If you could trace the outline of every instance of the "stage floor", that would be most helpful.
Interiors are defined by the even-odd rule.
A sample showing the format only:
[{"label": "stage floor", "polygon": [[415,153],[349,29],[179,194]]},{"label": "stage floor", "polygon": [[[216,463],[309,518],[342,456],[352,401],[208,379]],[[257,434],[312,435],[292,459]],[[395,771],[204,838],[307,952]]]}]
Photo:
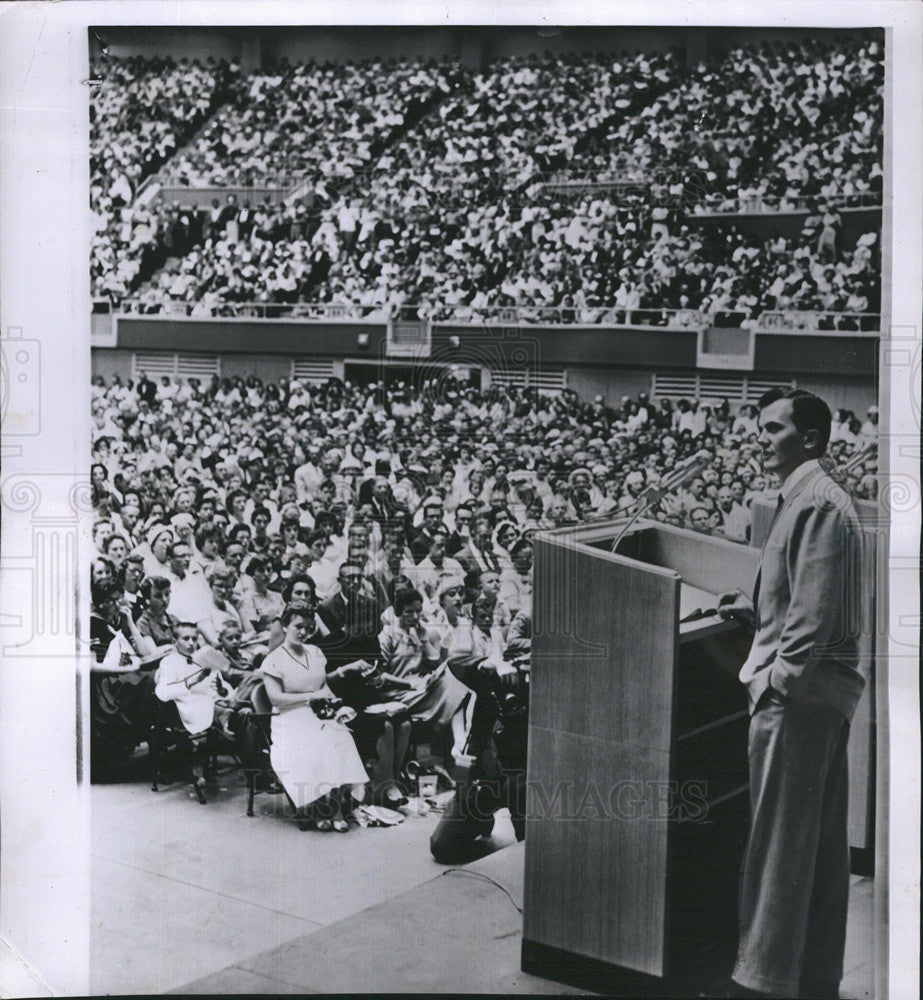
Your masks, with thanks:
[{"label": "stage floor", "polygon": [[[276,814],[282,800],[266,796],[257,797],[257,817],[247,819],[245,789],[229,774],[215,800],[202,807],[179,786],[155,794],[144,784],[93,787],[93,993],[227,993],[384,992],[549,994],[575,991],[519,971],[524,845],[516,844],[508,818],[499,818],[495,834],[496,853],[453,872],[432,862],[427,843],[438,816],[410,817],[397,828],[353,829],[346,835],[300,832],[290,818]],[[864,1000],[872,996],[871,926],[872,880],[853,880],[843,997]]]}]

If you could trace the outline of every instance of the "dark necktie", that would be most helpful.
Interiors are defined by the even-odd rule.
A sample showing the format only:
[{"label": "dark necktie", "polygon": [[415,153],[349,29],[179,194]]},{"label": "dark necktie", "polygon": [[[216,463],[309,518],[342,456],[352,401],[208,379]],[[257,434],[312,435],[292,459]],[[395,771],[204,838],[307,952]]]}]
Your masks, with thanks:
[{"label": "dark necktie", "polygon": [[[781,512],[785,499],[781,492],[778,496],[777,501],[776,508],[767,533],[767,540]],[[765,548],[765,540],[764,544],[763,548]]]}]

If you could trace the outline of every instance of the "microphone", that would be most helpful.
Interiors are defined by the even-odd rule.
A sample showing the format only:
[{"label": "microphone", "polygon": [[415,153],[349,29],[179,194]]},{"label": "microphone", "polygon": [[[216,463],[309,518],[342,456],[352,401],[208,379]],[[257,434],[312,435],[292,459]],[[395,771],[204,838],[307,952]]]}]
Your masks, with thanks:
[{"label": "microphone", "polygon": [[702,448],[692,456],[677,465],[672,472],[657,485],[652,485],[640,493],[637,499],[634,512],[613,541],[611,551],[615,552],[618,544],[630,528],[639,517],[666,497],[693,480],[713,462],[713,455],[708,451]]},{"label": "microphone", "polygon": [[667,495],[686,485],[694,479],[712,463],[713,455],[705,449],[701,449],[693,455],[677,465],[671,473],[658,484],[649,488],[640,495],[645,495],[649,492],[657,495],[657,499],[650,502],[658,502]]}]

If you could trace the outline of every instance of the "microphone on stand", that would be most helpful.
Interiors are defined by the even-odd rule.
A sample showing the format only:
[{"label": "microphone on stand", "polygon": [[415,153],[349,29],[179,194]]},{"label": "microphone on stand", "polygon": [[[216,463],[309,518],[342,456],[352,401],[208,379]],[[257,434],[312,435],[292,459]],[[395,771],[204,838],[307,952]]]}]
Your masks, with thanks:
[{"label": "microphone on stand", "polygon": [[712,464],[713,454],[703,449],[681,463],[667,476],[659,484],[650,486],[640,493],[636,501],[634,512],[613,541],[611,551],[615,552],[618,545],[629,529],[641,515],[657,504],[667,496],[672,494],[693,480],[706,468]]}]

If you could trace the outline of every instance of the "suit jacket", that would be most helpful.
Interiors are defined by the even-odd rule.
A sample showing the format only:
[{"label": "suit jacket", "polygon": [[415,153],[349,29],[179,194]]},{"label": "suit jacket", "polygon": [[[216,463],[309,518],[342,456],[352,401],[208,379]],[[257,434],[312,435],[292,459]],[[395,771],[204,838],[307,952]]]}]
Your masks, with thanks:
[{"label": "suit jacket", "polygon": [[492,569],[500,573],[502,569],[499,559],[494,551],[489,549],[487,557],[470,542],[454,554],[454,558],[462,565],[466,572],[477,570]]},{"label": "suit jacket", "polygon": [[341,592],[337,592],[329,597],[318,606],[318,614],[327,629],[333,632],[342,632],[348,635],[376,635],[381,628],[380,611],[377,601],[361,593],[352,598],[349,605]]},{"label": "suit jacket", "polygon": [[784,696],[803,703],[827,705],[851,720],[865,683],[859,667],[861,535],[858,518],[849,494],[819,466],[797,481],[777,513],[764,547],[754,589],[756,630],[751,650],[740,672],[740,680],[747,686],[751,713],[769,685]]}]

